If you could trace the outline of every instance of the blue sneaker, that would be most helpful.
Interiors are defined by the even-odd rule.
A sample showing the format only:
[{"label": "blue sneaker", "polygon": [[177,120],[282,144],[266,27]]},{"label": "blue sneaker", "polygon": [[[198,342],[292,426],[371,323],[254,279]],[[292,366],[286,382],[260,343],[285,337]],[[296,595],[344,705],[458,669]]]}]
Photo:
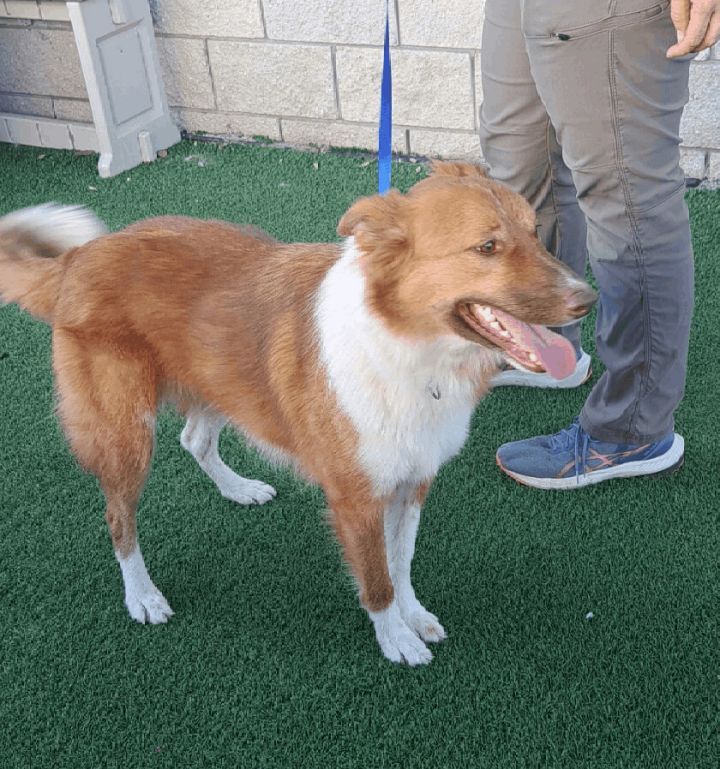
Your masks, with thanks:
[{"label": "blue sneaker", "polygon": [[577,418],[570,426],[553,435],[541,436],[504,444],[497,451],[496,460],[499,467],[508,475],[520,483],[541,489],[573,489],[615,478],[649,475],[665,475],[681,468],[684,458],[684,439],[672,432],[660,440],[639,445],[604,442],[592,439],[582,428]]}]

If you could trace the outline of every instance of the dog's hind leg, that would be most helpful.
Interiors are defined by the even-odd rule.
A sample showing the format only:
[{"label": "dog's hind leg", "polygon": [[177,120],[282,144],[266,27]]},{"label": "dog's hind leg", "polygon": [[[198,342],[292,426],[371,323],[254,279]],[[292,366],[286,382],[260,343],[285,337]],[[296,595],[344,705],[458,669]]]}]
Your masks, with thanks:
[{"label": "dog's hind leg", "polygon": [[53,354],[58,396],[58,412],[72,450],[82,466],[97,477],[106,499],[106,518],[124,582],[125,604],[132,618],[141,623],[164,624],[173,613],[169,605],[148,574],[138,542],[136,528],[136,509],[150,465],[153,451],[156,405],[156,378],[150,360],[138,345],[107,347],[77,340],[71,332],[56,329],[53,341]]},{"label": "dog's hind leg", "polygon": [[414,553],[416,536],[419,524],[421,507],[427,491],[427,487],[402,486],[398,490],[386,509],[384,520],[384,533],[389,573],[392,581],[400,614],[405,623],[426,642],[438,642],[446,638],[446,633],[436,616],[425,609],[416,597],[411,581],[411,564]]},{"label": "dog's hind leg", "polygon": [[232,471],[221,459],[218,448],[220,434],[227,420],[223,417],[211,411],[193,407],[188,413],[186,423],[181,435],[181,445],[191,453],[203,470],[216,485],[223,497],[243,505],[266,503],[277,495],[275,489],[261,481],[243,478]]}]

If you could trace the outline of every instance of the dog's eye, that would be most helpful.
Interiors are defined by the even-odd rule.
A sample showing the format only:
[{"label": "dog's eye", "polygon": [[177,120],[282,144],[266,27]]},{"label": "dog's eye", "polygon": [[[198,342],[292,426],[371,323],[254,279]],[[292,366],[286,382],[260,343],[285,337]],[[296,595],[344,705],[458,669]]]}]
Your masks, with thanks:
[{"label": "dog's eye", "polygon": [[496,249],[496,244],[495,240],[488,240],[482,244],[475,246],[473,250],[481,254],[486,255],[495,253]]}]

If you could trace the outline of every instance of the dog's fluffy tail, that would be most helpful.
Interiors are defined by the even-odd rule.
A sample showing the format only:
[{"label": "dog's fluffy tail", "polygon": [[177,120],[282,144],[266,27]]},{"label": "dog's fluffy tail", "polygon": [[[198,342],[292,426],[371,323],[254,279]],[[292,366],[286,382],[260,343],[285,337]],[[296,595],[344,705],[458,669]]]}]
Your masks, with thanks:
[{"label": "dog's fluffy tail", "polygon": [[65,261],[62,257],[67,251],[98,237],[107,231],[105,225],[88,209],[78,206],[66,206],[50,203],[16,211],[0,219],[0,301],[16,303],[34,315],[51,323],[65,267]]}]

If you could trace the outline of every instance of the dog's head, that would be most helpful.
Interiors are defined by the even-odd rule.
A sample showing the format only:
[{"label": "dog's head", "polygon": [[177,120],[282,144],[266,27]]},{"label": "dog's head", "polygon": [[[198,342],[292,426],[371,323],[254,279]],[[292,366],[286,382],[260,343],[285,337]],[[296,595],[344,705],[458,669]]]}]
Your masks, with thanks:
[{"label": "dog's head", "polygon": [[358,200],[345,214],[337,227],[340,236],[354,236],[361,255],[369,307],[396,333],[411,338],[432,339],[452,332],[485,347],[501,351],[515,364],[532,371],[545,371],[560,379],[574,370],[575,358],[570,344],[544,327],[564,325],[587,314],[597,298],[592,288],[547,252],[537,237],[535,212],[523,198],[485,175],[482,169],[471,164],[436,163],[429,177],[416,184],[406,196],[395,191]]}]

